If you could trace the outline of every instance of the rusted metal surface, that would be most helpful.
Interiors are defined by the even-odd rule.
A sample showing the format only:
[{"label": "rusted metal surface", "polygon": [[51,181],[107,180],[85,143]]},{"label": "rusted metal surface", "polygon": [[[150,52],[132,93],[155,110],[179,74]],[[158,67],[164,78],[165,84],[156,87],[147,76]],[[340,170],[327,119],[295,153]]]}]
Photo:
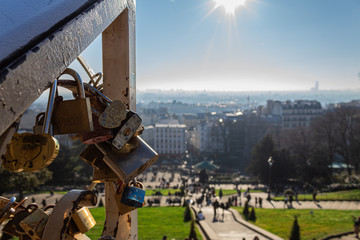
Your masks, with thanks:
[{"label": "rusted metal surface", "polygon": [[103,50],[104,94],[115,100],[122,100],[130,111],[131,110],[136,111],[136,84],[135,51],[135,12],[130,9],[125,9],[117,19],[104,31],[102,36],[103,42]]},{"label": "rusted metal surface", "polygon": [[39,209],[37,209],[27,217],[23,219],[20,223],[21,228],[34,240],[40,240],[42,236],[44,228],[49,217],[43,210]]},{"label": "rusted metal surface", "polygon": [[121,239],[117,237],[118,226],[120,215],[120,213],[117,208],[115,196],[116,194],[116,187],[114,182],[106,182],[105,185],[105,199],[106,217],[102,234],[102,236],[113,237],[117,239]]},{"label": "rusted metal surface", "polygon": [[[136,88],[135,49],[135,1],[127,0],[128,8],[102,33],[103,55],[103,72],[104,76],[103,83],[104,94],[114,100],[119,100],[123,101],[129,110],[136,111]],[[138,239],[137,228],[137,209],[131,212],[120,216],[120,212],[118,211],[115,196],[116,191],[114,183],[105,183],[106,211],[106,218],[104,227],[103,236],[115,237],[117,239]]]},{"label": "rusted metal surface", "polygon": [[59,76],[72,61],[100,34],[113,22],[126,7],[133,9],[135,6],[134,1],[118,0],[99,0],[92,3],[87,9],[74,16],[68,21],[63,24],[59,23],[55,29],[51,29],[44,35],[40,35],[41,39],[37,39],[37,45],[30,49],[27,49],[16,58],[11,60],[6,66],[1,66],[0,71],[0,135],[36,100],[46,88],[52,80]]}]

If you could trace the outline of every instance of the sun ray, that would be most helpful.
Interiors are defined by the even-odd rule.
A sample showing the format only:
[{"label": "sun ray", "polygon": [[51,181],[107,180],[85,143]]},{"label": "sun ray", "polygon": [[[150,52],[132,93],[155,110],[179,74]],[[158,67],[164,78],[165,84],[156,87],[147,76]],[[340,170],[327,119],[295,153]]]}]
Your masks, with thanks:
[{"label": "sun ray", "polygon": [[231,15],[235,15],[235,9],[241,6],[245,6],[246,2],[246,0],[212,0],[215,2],[215,6],[214,9],[216,9],[220,7],[223,7],[225,11],[226,14]]}]

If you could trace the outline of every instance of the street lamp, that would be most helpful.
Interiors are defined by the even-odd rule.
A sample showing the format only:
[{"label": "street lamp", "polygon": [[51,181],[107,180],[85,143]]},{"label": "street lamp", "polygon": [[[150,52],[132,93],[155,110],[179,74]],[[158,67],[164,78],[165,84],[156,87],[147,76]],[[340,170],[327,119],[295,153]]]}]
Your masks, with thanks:
[{"label": "street lamp", "polygon": [[271,195],[270,197],[271,191],[270,192],[271,186],[271,168],[274,162],[273,158],[271,157],[273,156],[270,156],[267,162],[268,162],[269,166],[269,180],[268,195],[267,200],[270,201],[271,201]]}]

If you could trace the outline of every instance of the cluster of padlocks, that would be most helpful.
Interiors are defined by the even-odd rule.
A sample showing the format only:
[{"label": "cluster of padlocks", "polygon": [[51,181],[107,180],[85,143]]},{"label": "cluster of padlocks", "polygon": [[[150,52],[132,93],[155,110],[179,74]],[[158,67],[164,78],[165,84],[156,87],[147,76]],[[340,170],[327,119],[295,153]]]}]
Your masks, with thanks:
[{"label": "cluster of padlocks", "polygon": [[[8,220],[3,231],[14,236],[24,239],[45,239],[52,231],[49,225],[60,223],[64,226],[60,233],[71,236],[88,231],[95,223],[87,207],[96,205],[97,198],[92,190],[97,183],[104,182],[113,182],[117,189],[115,197],[119,214],[125,214],[144,205],[145,191],[142,184],[134,179],[141,173],[155,162],[158,158],[158,154],[139,137],[143,130],[140,117],[134,112],[127,109],[124,103],[118,100],[112,100],[103,94],[100,82],[102,73],[95,73],[80,55],[77,59],[84,68],[90,79],[89,83],[83,83],[80,76],[75,70],[68,68],[56,79],[51,84],[46,111],[37,115],[32,133],[14,133],[2,158],[2,166],[10,172],[35,172],[45,168],[54,161],[60,149],[59,143],[53,135],[73,134],[88,146],[80,155],[80,158],[93,167],[93,182],[87,191],[72,190],[62,198],[56,206],[47,206],[41,210],[35,203],[24,207],[22,202],[16,203],[14,198],[9,199],[0,197],[0,224]],[[58,87],[63,87],[72,91],[74,99],[65,101],[58,91]],[[63,77],[70,76],[70,80]],[[6,134],[12,134],[11,130]]]}]

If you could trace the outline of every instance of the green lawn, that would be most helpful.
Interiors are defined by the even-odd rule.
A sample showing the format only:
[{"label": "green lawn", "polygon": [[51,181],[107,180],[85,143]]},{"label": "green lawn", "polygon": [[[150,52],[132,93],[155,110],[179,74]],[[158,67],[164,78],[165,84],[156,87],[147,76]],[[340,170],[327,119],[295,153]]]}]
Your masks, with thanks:
[{"label": "green lawn", "polygon": [[175,192],[180,192],[180,189],[173,189],[167,188],[169,189],[146,189],[145,197],[146,196],[152,196],[156,194],[154,193],[160,191],[162,195],[167,196],[169,192],[169,190],[172,195],[175,195]]},{"label": "green lawn", "polygon": [[[178,207],[146,207],[138,210],[138,229],[139,239],[145,239],[149,240],[154,239],[161,239],[165,235],[170,239],[180,239],[182,240],[188,237],[190,230],[190,222],[184,223],[183,220],[183,215],[186,208]],[[97,223],[95,227],[85,234],[92,239],[97,239],[101,236],[102,230],[104,224],[105,216],[105,210],[103,206],[99,208],[94,208],[90,209],[91,212],[95,219]],[[198,239],[202,239],[197,227],[196,228]]]},{"label": "green lawn", "polygon": [[[224,196],[232,195],[233,194],[237,194],[237,191],[234,189],[222,189],[223,195]],[[216,196],[219,196],[220,189],[215,189]]]},{"label": "green lawn", "polygon": [[[232,194],[237,194],[237,190],[233,189],[222,189],[223,195],[223,196],[234,195]],[[256,193],[263,192],[262,190],[250,190],[250,193]],[[219,196],[220,189],[215,189],[216,196]],[[246,190],[242,190],[241,193],[243,194],[245,191]]]},{"label": "green lawn", "polygon": [[[353,190],[339,191],[335,192],[321,193],[316,196],[316,199],[322,201],[338,200],[347,201],[360,201],[360,189],[355,189]],[[303,201],[313,201],[312,194],[299,194],[298,196],[298,200]],[[276,197],[272,199],[276,200],[284,200],[284,196],[280,196],[282,197]]]},{"label": "green lawn", "polygon": [[[323,238],[329,235],[337,234],[354,230],[353,229],[352,216],[360,216],[360,210],[329,210],[325,209],[307,210],[285,209],[255,209],[257,219],[255,225],[256,225],[285,239],[289,238],[291,229],[294,219],[294,215],[298,216],[298,220],[300,227],[302,240],[309,240]],[[235,209],[242,214],[242,208],[236,206]]]}]

